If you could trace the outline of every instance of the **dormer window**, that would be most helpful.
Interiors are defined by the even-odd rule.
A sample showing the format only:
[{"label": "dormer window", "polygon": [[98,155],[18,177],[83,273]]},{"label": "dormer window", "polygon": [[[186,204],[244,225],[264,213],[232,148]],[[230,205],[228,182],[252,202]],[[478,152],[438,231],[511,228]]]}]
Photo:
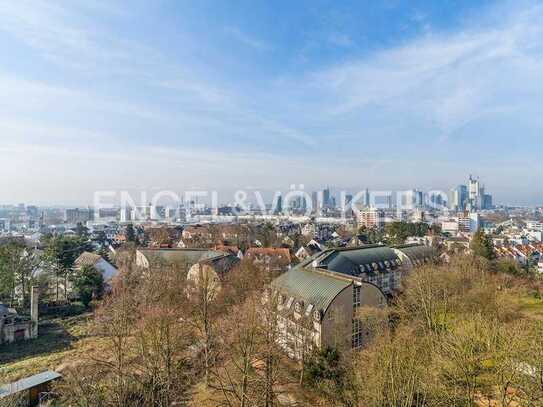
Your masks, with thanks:
[{"label": "dormer window", "polygon": [[314,305],[313,304],[309,304],[306,310],[304,315],[306,316],[304,317],[309,317],[314,308]]},{"label": "dormer window", "polygon": [[322,315],[320,311],[321,310],[317,310],[313,311],[313,319],[317,322],[321,322]]},{"label": "dormer window", "polygon": [[291,308],[293,301],[294,303],[294,298],[292,297],[291,296],[288,300],[287,305],[286,303],[286,308],[289,309]]}]

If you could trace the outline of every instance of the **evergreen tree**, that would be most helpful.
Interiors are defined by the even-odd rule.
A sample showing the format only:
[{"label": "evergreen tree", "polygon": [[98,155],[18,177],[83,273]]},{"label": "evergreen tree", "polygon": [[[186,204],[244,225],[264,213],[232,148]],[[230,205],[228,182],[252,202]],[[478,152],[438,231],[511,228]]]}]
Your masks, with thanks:
[{"label": "evergreen tree", "polygon": [[91,266],[83,266],[76,275],[74,279],[74,287],[76,290],[82,303],[87,308],[93,298],[98,298],[102,295],[103,289],[103,277],[100,271]]},{"label": "evergreen tree", "polygon": [[136,243],[137,239],[134,227],[131,223],[127,225],[126,230],[126,238],[127,242],[131,242]]},{"label": "evergreen tree", "polygon": [[493,245],[492,240],[489,235],[485,234],[480,228],[474,235],[470,244],[470,248],[475,255],[483,257],[489,260],[492,260],[496,257]]}]

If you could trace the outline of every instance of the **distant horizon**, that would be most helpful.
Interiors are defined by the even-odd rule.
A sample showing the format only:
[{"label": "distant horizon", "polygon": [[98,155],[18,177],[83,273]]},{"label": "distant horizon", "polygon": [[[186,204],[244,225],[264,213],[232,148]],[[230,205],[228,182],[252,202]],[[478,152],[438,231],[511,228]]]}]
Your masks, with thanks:
[{"label": "distant horizon", "polygon": [[374,2],[370,5],[354,1],[334,2],[325,0],[216,2],[209,0],[189,2],[102,1],[25,0],[0,3],[0,43],[4,57],[0,65],[0,202],[35,202],[42,205],[86,205],[98,190],[211,189],[230,191],[251,186],[264,190],[287,189],[290,184],[305,184],[307,188],[323,185],[377,189],[446,189],[462,184],[470,173],[480,176],[497,203],[527,206],[543,205],[543,185],[538,181],[543,171],[543,4],[535,0],[461,0],[446,3],[423,0]]},{"label": "distant horizon", "polygon": [[[139,205],[142,195],[149,197],[146,200],[150,202],[153,195],[159,192],[171,192],[182,197],[183,194],[193,191],[202,191],[207,193],[207,197],[200,198],[201,202],[209,203],[211,198],[211,193],[217,193],[220,205],[228,205],[234,203],[235,199],[235,193],[238,191],[245,191],[248,195],[248,201],[256,203],[255,192],[261,194],[267,204],[272,202],[274,194],[279,191],[283,197],[292,189],[288,187],[272,189],[260,188],[244,186],[239,188],[208,189],[200,187],[187,188],[183,189],[169,189],[159,190],[155,188],[147,189],[134,189],[108,190],[98,191],[98,193],[105,192],[114,194],[114,198],[110,201],[118,203],[121,193],[127,192]],[[91,194],[88,200],[84,201],[73,201],[60,199],[53,201],[32,201],[28,200],[8,201],[0,201],[0,206],[16,206],[20,204],[33,205],[41,207],[58,208],[79,208],[94,207],[94,194]],[[368,188],[371,193],[379,193],[390,192],[394,195],[405,191],[418,190],[426,194],[431,191],[440,191],[444,194],[448,193],[450,189],[464,184],[459,183],[449,188],[440,189],[436,188],[421,188],[423,187],[393,189],[381,188],[376,189]],[[543,207],[543,202],[534,200],[532,203],[520,202],[509,202],[500,200],[493,190],[487,188],[486,192],[492,194],[494,206],[501,206],[535,208]],[[332,196],[338,198],[341,192],[352,194],[362,193],[367,188],[355,188],[353,187],[345,188],[329,186]],[[314,187],[305,186],[301,190],[309,194],[324,190],[328,186]],[[297,185],[295,190],[300,190]]]}]

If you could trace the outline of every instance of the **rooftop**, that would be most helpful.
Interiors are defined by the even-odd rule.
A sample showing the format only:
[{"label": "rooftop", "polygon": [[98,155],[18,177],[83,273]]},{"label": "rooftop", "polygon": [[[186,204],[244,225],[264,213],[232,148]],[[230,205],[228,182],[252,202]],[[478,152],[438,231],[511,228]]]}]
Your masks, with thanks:
[{"label": "rooftop", "polygon": [[84,252],[75,260],[75,264],[78,266],[94,266],[102,257],[99,255],[94,253],[88,252]]},{"label": "rooftop", "polygon": [[410,260],[416,264],[425,262],[429,261],[433,259],[437,256],[436,250],[432,247],[418,244],[410,244],[408,245],[404,245],[394,246],[393,248],[398,250],[404,253]]},{"label": "rooftop", "polygon": [[307,271],[300,267],[295,268],[279,276],[272,282],[272,286],[288,296],[297,299],[303,299],[309,303],[314,305],[315,309],[325,311],[337,295],[346,288],[352,285],[352,282],[345,279],[336,278],[322,273],[311,271]]},{"label": "rooftop", "polygon": [[322,268],[331,271],[353,276],[356,276],[363,272],[371,272],[379,270],[383,271],[388,269],[395,268],[400,264],[400,259],[393,249],[380,245],[368,245],[352,248],[332,249],[326,250],[314,257],[312,262],[303,264],[316,268]]},{"label": "rooftop", "polygon": [[9,384],[4,385],[0,387],[0,399],[32,388],[52,381],[58,379],[62,377],[60,374],[53,371],[47,371],[25,378]]},{"label": "rooftop", "polygon": [[211,259],[217,257],[225,256],[225,253],[217,250],[203,249],[186,249],[174,248],[170,249],[166,248],[157,249],[143,248],[138,250],[151,262],[154,260],[161,261],[172,264],[189,264],[191,265],[203,260]]}]

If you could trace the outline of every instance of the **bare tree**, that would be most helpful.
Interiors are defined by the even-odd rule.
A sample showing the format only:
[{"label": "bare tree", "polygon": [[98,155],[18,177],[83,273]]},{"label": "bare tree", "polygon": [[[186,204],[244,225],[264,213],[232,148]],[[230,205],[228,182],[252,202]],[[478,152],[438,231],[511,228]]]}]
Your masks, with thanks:
[{"label": "bare tree", "polygon": [[202,352],[204,373],[204,383],[208,387],[210,372],[215,357],[216,331],[217,320],[221,306],[221,286],[216,274],[209,268],[201,264],[197,264],[198,270],[196,278],[190,281],[186,291],[189,301],[189,314],[187,320],[194,329]]},{"label": "bare tree", "polygon": [[256,360],[258,348],[258,334],[259,316],[256,297],[251,297],[243,304],[233,307],[232,312],[223,322],[221,326],[223,341],[223,360],[221,365],[214,369],[214,377],[218,388],[223,395],[223,401],[225,405],[243,407],[255,405],[257,376],[253,364]]}]

